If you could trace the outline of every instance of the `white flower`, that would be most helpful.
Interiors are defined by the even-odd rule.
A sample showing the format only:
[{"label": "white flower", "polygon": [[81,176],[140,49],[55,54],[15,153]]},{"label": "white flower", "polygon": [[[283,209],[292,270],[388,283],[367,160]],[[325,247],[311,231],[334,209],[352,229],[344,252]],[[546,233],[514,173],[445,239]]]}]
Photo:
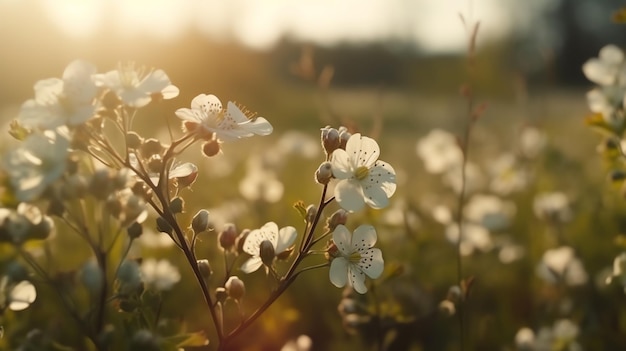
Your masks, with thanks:
[{"label": "white flower", "polygon": [[544,254],[541,262],[537,268],[537,274],[545,280],[551,283],[556,283],[561,281],[570,286],[575,286],[584,285],[588,280],[588,275],[584,268],[581,260],[575,256],[574,249],[567,246],[563,246],[558,248],[547,250]]},{"label": "white flower", "polygon": [[247,170],[245,178],[239,183],[239,191],[244,198],[251,201],[265,201],[269,203],[276,203],[281,199],[284,193],[284,185],[278,178],[275,171],[269,166],[264,158],[257,155],[254,155],[248,158],[247,165]]},{"label": "white flower", "polygon": [[313,344],[312,339],[308,336],[303,334],[294,340],[289,341],[282,347],[280,351],[307,351],[311,350]]},{"label": "white flower", "polygon": [[[464,222],[460,247],[461,255],[466,256],[471,255],[475,250],[479,250],[483,252],[487,252],[493,249],[494,245],[489,231],[481,225],[468,222]],[[459,240],[459,228],[457,223],[451,223],[446,226],[445,233],[446,238],[453,244],[457,244]]]},{"label": "white flower", "polygon": [[[475,164],[471,162],[467,162],[465,165],[465,188],[466,194],[475,192],[484,187],[485,180],[480,168]],[[450,187],[458,194],[461,192],[462,182],[462,164],[457,164],[449,167],[442,176],[442,182]]]},{"label": "white flower", "polygon": [[62,127],[54,131],[50,130],[29,135],[19,147],[7,153],[2,162],[2,167],[8,175],[17,199],[22,202],[34,200],[52,183],[58,179],[65,172],[69,143],[68,130]]},{"label": "white flower", "polygon": [[546,220],[562,222],[566,222],[572,219],[572,213],[569,204],[568,196],[561,192],[548,192],[536,195],[533,204],[533,209],[537,217],[541,219]]},{"label": "white flower", "polygon": [[185,108],[178,109],[175,114],[184,121],[184,126],[186,130],[197,133],[201,135],[214,133],[216,138],[222,141],[229,141],[251,136],[255,135],[259,135],[263,136],[271,134],[273,127],[265,118],[249,116],[233,103],[229,101],[227,109],[223,110],[221,102],[215,95],[200,94],[193,99],[191,103],[191,109]]},{"label": "white flower", "polygon": [[[193,183],[197,177],[198,173],[198,169],[196,165],[188,162],[184,163],[172,162],[168,174],[168,179],[174,179],[185,184],[190,182]],[[134,153],[129,153],[129,161],[133,169],[137,169],[138,170],[142,168],[137,157]],[[154,185],[158,185],[160,178],[160,172],[149,172],[148,176]]]},{"label": "white flower", "polygon": [[361,135],[357,133],[351,136],[347,142],[346,149],[336,149],[331,156],[331,164],[333,176],[339,180],[334,190],[335,197],[339,205],[344,209],[351,212],[358,211],[366,204],[375,209],[379,209],[388,206],[389,199],[394,193],[396,189],[396,180],[394,168],[385,162],[378,160],[380,150],[375,140]]},{"label": "white flower", "polygon": [[377,237],[374,227],[369,225],[361,225],[352,234],[345,226],[340,224],[335,229],[333,233],[333,240],[334,244],[338,249],[333,260],[331,262],[329,273],[331,283],[337,287],[343,287],[347,283],[351,286],[359,293],[363,294],[368,291],[365,282],[365,275],[373,279],[377,278],[383,273],[384,265],[381,249],[371,247],[376,243]]},{"label": "white flower", "polygon": [[429,173],[438,174],[446,171],[453,167],[461,164],[463,157],[461,150],[454,135],[446,131],[438,129],[434,129],[425,137],[418,141],[416,148],[417,153],[424,163],[426,169]]},{"label": "white flower", "polygon": [[535,158],[545,147],[547,143],[547,138],[546,134],[542,131],[536,128],[532,127],[526,127],[521,132],[519,141],[520,145],[520,149],[523,155],[530,158]]},{"label": "white flower", "polygon": [[622,86],[606,86],[593,89],[586,94],[589,109],[596,114],[600,114],[605,122],[611,126],[617,128],[621,127],[623,125],[624,121],[623,111],[625,102],[624,99],[626,91],[626,87]]},{"label": "white flower", "polygon": [[93,77],[97,85],[106,87],[112,90],[124,104],[131,107],[138,108],[144,107],[150,103],[154,94],[160,94],[163,99],[170,99],[178,96],[179,90],[176,86],[172,85],[170,79],[164,71],[159,69],[150,71],[146,74],[143,69],[137,69],[133,63],[119,65],[117,70],[113,70],[103,74],[98,74]]},{"label": "white flower", "polygon": [[171,289],[173,285],[180,281],[181,277],[177,267],[173,266],[167,259],[158,260],[150,258],[143,261],[140,267],[142,281],[150,288],[153,288],[158,291],[163,291]]},{"label": "white flower", "polygon": [[498,197],[492,195],[476,194],[471,197],[465,208],[464,214],[467,219],[473,222],[481,225],[490,230],[497,230],[502,229],[509,225],[511,219],[516,211],[515,204],[509,201],[505,201]]},{"label": "white flower", "polygon": [[96,73],[96,68],[92,64],[78,60],[69,64],[65,70],[62,78],[52,78],[38,81],[34,86],[35,98],[27,101],[22,105],[18,119],[21,125],[30,128],[53,129],[63,125],[77,125],[83,123],[93,116],[96,108],[93,103],[97,89],[91,77]]},{"label": "white flower", "polygon": [[529,176],[527,172],[520,167],[515,156],[510,153],[505,153],[499,157],[490,165],[490,169],[492,177],[490,184],[490,189],[500,195],[507,195],[514,192],[522,190],[526,187],[529,181]]},{"label": "white flower", "polygon": [[607,279],[605,283],[610,284],[615,281],[624,287],[624,291],[626,294],[626,252],[622,252],[619,256],[615,257],[613,264],[613,270],[610,276]]},{"label": "white flower", "polygon": [[624,55],[621,49],[614,45],[607,45],[600,50],[598,58],[591,58],[583,65],[582,69],[586,77],[593,82],[600,85],[611,85],[619,83],[623,83],[626,76],[626,67],[624,67]]},{"label": "white flower", "polygon": [[0,280],[0,291],[2,302],[2,308],[8,307],[10,310],[19,311],[26,309],[35,301],[37,294],[36,290],[33,284],[25,280],[16,283],[10,282],[9,276],[3,276]]},{"label": "white flower", "polygon": [[296,229],[290,225],[279,230],[277,224],[273,222],[267,222],[262,228],[253,230],[249,233],[245,240],[243,247],[243,251],[253,256],[247,260],[241,267],[241,270],[246,273],[250,273],[256,271],[263,263],[263,259],[261,256],[261,246],[263,242],[268,241],[272,245],[275,256],[287,251],[295,241],[297,234]]}]

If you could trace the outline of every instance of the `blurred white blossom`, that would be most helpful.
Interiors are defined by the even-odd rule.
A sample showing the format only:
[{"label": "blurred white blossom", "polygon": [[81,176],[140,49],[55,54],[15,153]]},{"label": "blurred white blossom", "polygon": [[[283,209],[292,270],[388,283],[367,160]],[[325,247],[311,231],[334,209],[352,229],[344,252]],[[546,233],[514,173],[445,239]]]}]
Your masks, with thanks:
[{"label": "blurred white blossom", "polygon": [[[485,178],[480,168],[475,164],[471,162],[467,162],[465,165],[465,190],[466,194],[476,192],[483,188],[485,184]],[[458,164],[453,166],[452,166],[443,173],[442,178],[443,183],[451,188],[454,192],[458,194],[461,192],[462,182],[462,164]]]},{"label": "blurred white blossom", "polygon": [[547,138],[546,134],[542,131],[536,128],[532,127],[524,127],[521,133],[519,141],[520,145],[520,151],[524,156],[530,158],[536,158],[545,147],[547,143]]},{"label": "blurred white blossom", "polygon": [[158,291],[170,290],[174,285],[180,281],[181,277],[177,267],[172,265],[168,260],[164,259],[157,260],[153,258],[150,258],[143,260],[140,267],[141,279],[148,288],[152,288]]},{"label": "blurred white blossom", "polygon": [[516,209],[515,204],[512,202],[503,200],[497,196],[481,194],[476,194],[471,197],[466,205],[464,212],[465,217],[474,223],[479,224],[490,230],[499,230],[505,228],[510,224],[511,218],[515,215]]},{"label": "blurred white blossom", "polygon": [[52,78],[38,81],[34,86],[35,98],[27,101],[22,105],[18,119],[21,125],[29,128],[52,129],[66,125],[70,126],[84,123],[93,116],[96,109],[94,101],[97,92],[97,88],[92,78],[96,71],[96,67],[85,61],[76,60],[70,63],[66,68],[61,79],[57,78]]},{"label": "blurred white blossom", "polygon": [[588,280],[588,275],[581,260],[576,257],[573,247],[563,246],[561,247],[547,250],[542,256],[542,260],[537,267],[537,273],[539,277],[553,284],[561,282],[569,286],[577,286],[584,285]]},{"label": "blurred white blossom", "polygon": [[616,283],[620,285],[624,288],[624,292],[626,293],[626,252],[623,252],[615,258],[613,264],[613,269],[609,277],[607,277],[606,282],[607,284]]},{"label": "blurred white blossom", "polygon": [[33,284],[26,280],[24,280],[17,282],[11,282],[9,276],[3,276],[0,280],[0,304],[2,309],[7,308],[14,311],[20,311],[27,308],[36,300],[37,294],[36,290]]},{"label": "blurred white blossom", "polygon": [[453,167],[461,164],[463,157],[462,152],[458,145],[456,137],[450,133],[446,131],[438,129],[433,129],[424,137],[417,142],[416,149],[418,155],[424,163],[426,169],[429,173],[438,174],[442,173]]},{"label": "blurred white blossom", "polygon": [[161,69],[146,71],[146,69],[141,67],[137,67],[132,63],[120,63],[117,69],[101,74],[96,74],[94,77],[96,84],[111,89],[125,105],[136,108],[140,108],[146,106],[152,101],[153,95],[160,94],[163,99],[170,99],[178,96],[179,90],[176,86],[172,85],[170,80],[166,73]]},{"label": "blurred white blossom", "polygon": [[572,219],[572,213],[569,204],[569,199],[563,192],[547,192],[545,193],[541,193],[535,196],[533,203],[533,209],[536,216],[541,219],[549,221],[566,222]]},{"label": "blurred white blossom", "polygon": [[518,161],[514,155],[510,153],[505,153],[498,157],[489,165],[491,177],[490,188],[492,191],[500,195],[505,195],[525,189],[529,181],[529,176],[526,170],[519,165]]},{"label": "blurred white blossom", "polygon": [[42,133],[35,133],[28,136],[19,147],[8,152],[2,159],[2,167],[8,175],[17,199],[21,201],[30,201],[36,199],[52,183],[62,176],[66,168],[69,144],[69,132],[64,126],[54,131],[49,130]]},{"label": "blurred white blossom", "polygon": [[598,58],[591,58],[584,63],[582,69],[586,77],[591,81],[599,85],[605,85],[624,84],[626,81],[626,68],[624,65],[624,55],[621,49],[614,45],[610,44],[605,46],[600,50]]},{"label": "blurred white blossom", "polygon": [[282,347],[280,351],[307,351],[311,350],[312,345],[312,341],[310,337],[306,335],[301,335],[294,340],[289,341]]},{"label": "blurred white blossom", "polygon": [[[481,225],[468,222],[464,222],[462,228],[462,236],[460,246],[461,255],[466,256],[473,254],[477,250],[484,252],[487,252],[494,248],[494,244],[489,231]],[[457,244],[459,240],[459,227],[457,223],[452,223],[446,226],[445,233],[446,238],[453,244]]]}]

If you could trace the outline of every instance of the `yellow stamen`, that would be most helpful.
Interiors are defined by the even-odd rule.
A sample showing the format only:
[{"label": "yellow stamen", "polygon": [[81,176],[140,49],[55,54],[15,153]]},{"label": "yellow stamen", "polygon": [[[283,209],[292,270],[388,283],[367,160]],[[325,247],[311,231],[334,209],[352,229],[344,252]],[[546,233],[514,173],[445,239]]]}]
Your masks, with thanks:
[{"label": "yellow stamen", "polygon": [[369,174],[369,169],[365,166],[360,166],[355,170],[354,174],[356,179],[358,180],[362,180],[366,178]]}]

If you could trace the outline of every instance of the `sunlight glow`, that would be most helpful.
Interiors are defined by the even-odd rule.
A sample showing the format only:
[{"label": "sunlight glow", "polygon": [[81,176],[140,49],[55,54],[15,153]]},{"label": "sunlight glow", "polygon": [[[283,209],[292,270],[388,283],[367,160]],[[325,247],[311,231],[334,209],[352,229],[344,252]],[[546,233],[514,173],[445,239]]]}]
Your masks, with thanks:
[{"label": "sunlight glow", "polygon": [[486,41],[508,34],[513,27],[513,14],[507,10],[506,0],[442,0],[438,1],[420,0],[302,0],[298,1],[282,0],[240,0],[227,2],[216,0],[40,0],[52,21],[70,36],[82,38],[90,36],[105,23],[124,36],[142,35],[164,40],[173,40],[179,38],[187,31],[193,29],[217,39],[235,39],[250,47],[261,49],[270,48],[284,37],[327,45],[347,43],[396,41],[415,44],[425,52],[457,52],[465,50],[468,35],[459,17],[461,12],[469,22],[481,20],[480,39]]},{"label": "sunlight glow", "polygon": [[44,9],[54,24],[59,27],[62,32],[71,37],[78,38],[86,38],[92,36],[101,24],[104,7],[104,2],[101,0],[43,0],[42,3]]}]

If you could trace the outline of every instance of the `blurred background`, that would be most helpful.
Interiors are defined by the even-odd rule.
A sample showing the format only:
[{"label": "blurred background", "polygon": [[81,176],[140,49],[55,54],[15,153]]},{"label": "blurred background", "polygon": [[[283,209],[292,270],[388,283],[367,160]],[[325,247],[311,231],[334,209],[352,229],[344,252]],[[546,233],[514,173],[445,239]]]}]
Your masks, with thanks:
[{"label": "blurred background", "polygon": [[[596,139],[582,121],[588,113],[585,93],[591,86],[582,73],[581,65],[607,44],[626,45],[625,27],[610,20],[624,2],[616,0],[219,0],[0,0],[0,117],[4,128],[16,117],[22,102],[33,96],[33,84],[43,78],[60,77],[67,63],[79,58],[95,63],[101,73],[113,69],[120,60],[165,70],[182,94],[146,112],[170,116],[172,123],[179,123],[172,113],[200,93],[214,93],[224,102],[235,99],[274,124],[274,136],[225,146],[225,157],[202,161],[200,184],[224,183],[232,185],[194,189],[187,206],[210,208],[214,219],[222,215],[242,228],[255,228],[272,219],[282,227],[299,220],[290,206],[296,200],[314,203],[319,190],[311,180],[322,154],[316,144],[320,127],[346,125],[377,137],[384,159],[397,169],[399,187],[393,203],[415,211],[421,226],[408,225],[407,216],[390,222],[386,215],[367,214],[354,220],[353,227],[365,220],[381,227],[382,245],[391,264],[404,265],[407,275],[381,295],[414,319],[397,334],[406,338],[406,350],[458,350],[455,321],[432,319],[431,313],[456,279],[455,252],[442,236],[443,228],[426,213],[436,202],[454,203],[455,195],[443,187],[437,175],[427,175],[414,151],[416,141],[436,127],[458,134],[465,124],[466,102],[458,91],[465,81],[473,85],[477,101],[489,105],[475,132],[476,161],[486,167],[499,151],[515,151],[515,143],[522,127],[532,126],[547,134],[549,141],[544,155],[531,170],[537,175],[528,190],[507,198],[516,203],[518,211],[509,232],[514,241],[526,246],[526,256],[518,264],[504,265],[494,254],[469,258],[468,273],[478,277],[468,342],[477,350],[513,349],[513,338],[523,325],[536,329],[566,315],[586,330],[581,342],[590,349],[623,350],[626,315],[615,310],[609,301],[624,304],[622,291],[599,297],[594,278],[570,296],[563,287],[547,288],[534,272],[545,250],[565,243],[579,250],[590,276],[608,268],[616,252],[612,239],[626,226],[619,213],[625,208],[620,200],[607,199],[601,160],[595,154]],[[310,334],[316,349],[361,349],[342,330],[336,307],[342,293],[327,282],[327,271],[322,270],[299,282],[246,336],[263,341],[241,343],[241,349],[272,350],[300,334]],[[553,229],[533,216],[532,204],[534,193],[556,190],[566,192],[579,216],[564,229],[566,240],[536,238]],[[254,173],[276,164],[261,157],[278,149],[293,151],[277,173],[280,190],[272,197],[246,194],[243,184]],[[189,305],[174,302],[166,307],[170,314],[193,314],[192,327],[204,326],[208,318]],[[474,22],[480,21],[473,69],[468,71],[468,39]],[[194,286],[176,293],[181,302],[199,298]],[[161,133],[148,118],[142,128]],[[181,267],[185,264],[174,254],[167,254]],[[251,293],[250,306],[262,300]],[[265,277],[255,276],[252,281],[262,285]],[[568,303],[567,313],[558,312]]]}]

